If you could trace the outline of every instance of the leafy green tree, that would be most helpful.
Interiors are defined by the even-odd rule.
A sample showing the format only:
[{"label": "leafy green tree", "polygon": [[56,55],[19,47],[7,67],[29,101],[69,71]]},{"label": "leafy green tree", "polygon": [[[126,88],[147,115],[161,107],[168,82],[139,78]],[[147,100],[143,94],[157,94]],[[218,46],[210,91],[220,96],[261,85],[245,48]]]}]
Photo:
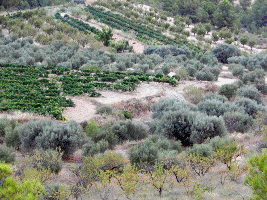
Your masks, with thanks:
[{"label": "leafy green tree", "polygon": [[100,33],[97,35],[99,36],[97,36],[100,41],[102,41],[105,46],[109,46],[112,39],[113,33],[111,28],[106,29],[105,26]]},{"label": "leafy green tree", "polygon": [[12,176],[13,172],[10,166],[11,165],[3,164],[5,163],[0,163],[0,180],[1,184],[0,191],[0,199],[8,199],[6,200],[13,199],[22,199],[33,200],[40,199],[45,193],[44,187],[38,181],[34,180],[26,180],[22,183],[21,184],[16,181]]},{"label": "leafy green tree", "polygon": [[251,186],[252,186],[254,194],[256,198],[254,199],[262,199],[266,200],[267,188],[267,151],[265,150],[263,150],[263,154],[261,155],[256,154],[251,158],[248,161],[249,174],[246,179],[245,183]]},{"label": "leafy green tree", "polygon": [[256,0],[252,5],[252,17],[256,27],[259,28],[263,26],[266,26],[267,22],[267,1],[263,0]]},{"label": "leafy green tree", "polygon": [[249,40],[248,44],[251,48],[252,51],[252,48],[256,45],[256,41],[254,40]]},{"label": "leafy green tree", "polygon": [[205,24],[204,26],[206,30],[207,34],[212,30],[212,25],[209,23]]},{"label": "leafy green tree", "polygon": [[215,25],[219,28],[226,27],[231,28],[229,27],[233,27],[234,23],[236,17],[234,12],[233,5],[227,0],[222,0],[219,4],[217,9],[214,14],[214,19]]},{"label": "leafy green tree", "polygon": [[198,35],[203,36],[206,34],[206,30],[203,26],[202,28],[199,28],[197,32]]},{"label": "leafy green tree", "polygon": [[198,22],[204,23],[208,23],[209,21],[209,15],[208,14],[203,8],[199,7],[196,11],[196,18],[200,21]]},{"label": "leafy green tree", "polygon": [[214,18],[212,17],[214,12],[215,12],[216,9],[216,5],[212,2],[203,1],[200,5],[203,9],[204,11],[208,13],[210,19]]},{"label": "leafy green tree", "polygon": [[251,5],[251,0],[239,0],[240,5],[242,8],[242,9],[246,11]]},{"label": "leafy green tree", "polygon": [[249,39],[248,36],[243,36],[240,38],[240,42],[243,46],[244,48],[244,45],[248,43]]}]

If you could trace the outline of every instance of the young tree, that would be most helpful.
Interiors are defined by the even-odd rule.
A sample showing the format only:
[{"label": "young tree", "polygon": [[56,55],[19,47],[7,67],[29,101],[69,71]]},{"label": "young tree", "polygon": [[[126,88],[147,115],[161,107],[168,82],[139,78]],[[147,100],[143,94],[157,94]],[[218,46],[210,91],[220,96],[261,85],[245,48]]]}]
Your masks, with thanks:
[{"label": "young tree", "polygon": [[218,5],[218,7],[214,14],[214,19],[215,25],[219,28],[226,27],[230,28],[231,26],[232,28],[236,17],[234,12],[233,5],[227,0],[222,0]]},{"label": "young tree", "polygon": [[113,33],[111,28],[106,29],[105,26],[100,33],[97,35],[99,36],[97,36],[100,41],[102,41],[105,46],[109,46],[112,39]]},{"label": "young tree", "polygon": [[192,23],[192,20],[190,18],[186,17],[185,20],[186,25],[189,27],[189,25],[193,24]]},{"label": "young tree", "polygon": [[214,42],[215,43],[219,40],[219,36],[218,36],[217,32],[212,32],[212,39]]},{"label": "young tree", "polygon": [[248,161],[249,175],[248,175],[246,180],[245,183],[252,186],[254,194],[256,198],[254,199],[266,199],[267,189],[267,169],[266,171],[267,165],[267,151],[265,150],[263,150],[263,154],[261,155],[256,154],[251,158]]},{"label": "young tree", "polygon": [[195,35],[197,33],[198,29],[195,25],[191,30],[191,32]]},{"label": "young tree", "polygon": [[248,36],[243,36],[240,38],[240,42],[243,46],[244,48],[244,45],[248,43],[249,39]]},{"label": "young tree", "polygon": [[209,23],[208,23],[204,25],[207,35],[212,29],[212,25]]}]

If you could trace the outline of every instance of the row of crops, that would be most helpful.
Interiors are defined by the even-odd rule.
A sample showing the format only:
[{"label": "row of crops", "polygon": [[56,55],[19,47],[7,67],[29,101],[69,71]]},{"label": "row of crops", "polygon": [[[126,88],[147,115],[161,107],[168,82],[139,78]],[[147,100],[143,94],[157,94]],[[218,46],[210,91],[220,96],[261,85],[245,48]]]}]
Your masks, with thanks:
[{"label": "row of crops", "polygon": [[73,107],[75,104],[64,96],[69,95],[73,95],[71,96],[86,94],[92,97],[100,96],[100,93],[96,92],[96,90],[107,90],[130,91],[134,91],[141,81],[153,82],[165,82],[175,86],[178,84],[178,78],[173,78],[161,75],[152,76],[147,74],[120,72],[113,72],[107,71],[103,72],[99,71],[94,73],[87,71],[72,71],[67,68],[56,68],[40,66],[26,66],[14,64],[0,64],[0,111],[7,111],[18,110],[37,113],[52,116],[58,119],[62,119],[62,113],[65,107]]},{"label": "row of crops", "polygon": [[160,32],[155,30],[148,26],[145,26],[139,25],[135,22],[118,14],[113,14],[109,12],[105,12],[98,8],[90,6],[88,6],[84,9],[89,12],[93,15],[95,19],[110,26],[110,27],[126,31],[133,30],[137,33],[137,37],[147,36],[148,37],[152,39],[155,39],[164,43],[165,44],[176,45],[180,46],[185,44],[189,46],[190,48],[198,51],[199,49],[198,47],[192,44],[188,43],[188,41],[182,41],[182,42],[175,39],[173,39],[164,35]]},{"label": "row of crops", "polygon": [[100,29],[99,31],[98,29],[94,27],[89,25],[90,24],[85,23],[82,21],[78,19],[73,18],[66,14],[63,18],[59,13],[56,13],[55,16],[55,18],[60,20],[71,25],[72,26],[86,33],[90,33],[91,32],[95,34],[99,34],[100,33]]}]

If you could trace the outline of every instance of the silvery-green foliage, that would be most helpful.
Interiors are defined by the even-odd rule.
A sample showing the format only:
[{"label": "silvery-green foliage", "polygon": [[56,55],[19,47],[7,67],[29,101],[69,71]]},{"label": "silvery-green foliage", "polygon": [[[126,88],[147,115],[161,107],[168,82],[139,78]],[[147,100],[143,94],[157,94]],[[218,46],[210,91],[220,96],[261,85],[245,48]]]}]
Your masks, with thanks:
[{"label": "silvery-green foliage", "polygon": [[264,112],[266,111],[265,106],[257,104],[258,103],[254,100],[252,100],[248,98],[242,98],[234,102],[235,105],[244,110],[245,113],[253,117],[256,117],[256,114],[260,111]]},{"label": "silvery-green foliage", "polygon": [[254,100],[259,104],[260,104],[264,103],[262,101],[262,94],[255,86],[251,85],[248,85],[238,89],[237,91],[237,95],[248,98]]},{"label": "silvery-green foliage", "polygon": [[222,117],[208,116],[207,116],[203,114],[201,115],[199,115],[196,117],[192,127],[192,133],[190,136],[190,141],[193,143],[200,143],[204,142],[207,138],[212,138],[216,136],[221,136],[225,135],[227,131],[225,125],[224,121]]},{"label": "silvery-green foliage", "polygon": [[56,150],[58,147],[62,150],[65,155],[72,153],[85,142],[86,138],[85,134],[79,124],[73,121],[68,122],[64,125],[54,121],[45,121],[39,120],[41,121],[31,121],[24,124],[20,126],[16,127],[20,137],[22,150],[27,152],[32,151],[36,148],[45,149],[52,149]]},{"label": "silvery-green foliage", "polygon": [[246,66],[248,61],[248,57],[244,56],[234,56],[230,58],[228,58],[228,63],[231,64],[240,64],[244,66]]},{"label": "silvery-green foliage", "polygon": [[265,71],[262,69],[257,69],[255,70],[250,72],[246,74],[242,77],[242,82],[243,80],[244,84],[252,83],[256,83],[260,80],[264,80],[265,76]]},{"label": "silvery-green foliage", "polygon": [[201,101],[198,105],[198,110],[201,112],[205,113],[210,116],[217,116],[217,117],[221,116],[226,112],[233,110],[237,110],[239,108],[235,106],[235,105],[230,102],[225,102],[225,103],[219,100],[215,99],[207,99],[203,101]]},{"label": "silvery-green foliage", "polygon": [[208,51],[204,53],[202,53],[202,52],[197,55],[196,58],[202,63],[209,66],[213,66],[218,64],[218,60],[217,59],[212,52]]},{"label": "silvery-green foliage", "polygon": [[213,149],[211,145],[209,144],[201,143],[203,144],[194,144],[192,148],[188,148],[186,151],[186,152],[189,156],[190,154],[197,155],[204,157],[212,156],[213,154]]},{"label": "silvery-green foliage", "polygon": [[231,64],[229,67],[229,68],[232,72],[232,73],[234,76],[242,78],[242,75],[243,77],[245,71],[245,67],[243,65],[239,64]]},{"label": "silvery-green foliage", "polygon": [[247,114],[243,112],[231,111],[227,112],[226,112],[223,117],[228,131],[231,133],[234,132],[240,132],[242,133],[247,132],[252,125],[253,123],[253,118]]},{"label": "silvery-green foliage", "polygon": [[197,106],[193,104],[186,101],[181,101],[178,99],[165,98],[161,98],[159,102],[154,104],[151,107],[152,112],[153,110],[152,117],[154,119],[160,119],[163,117],[164,113],[165,112],[172,111],[176,111],[183,108],[187,108],[190,110],[195,111],[197,110]]},{"label": "silvery-green foliage", "polygon": [[127,121],[120,121],[112,126],[112,132],[116,134],[114,135],[117,135],[120,141],[133,140],[140,140],[146,137],[148,133],[148,126],[140,122],[141,123],[134,123],[130,120],[125,120]]},{"label": "silvery-green foliage", "polygon": [[208,99],[212,100],[213,99],[218,100],[224,103],[228,101],[228,100],[225,96],[213,93],[208,93],[203,99],[202,101],[208,100]]},{"label": "silvery-green foliage", "polygon": [[240,54],[240,50],[234,45],[229,44],[225,43],[221,43],[223,44],[218,45],[214,48],[212,52],[213,52],[213,54],[217,57],[218,61],[222,62],[223,63],[228,63],[228,58],[235,56],[239,56]]},{"label": "silvery-green foliage", "polygon": [[195,72],[195,76],[197,80],[208,81],[214,81],[216,79],[214,75],[210,69],[211,68],[206,68],[202,69],[203,70],[197,72],[196,74]]}]

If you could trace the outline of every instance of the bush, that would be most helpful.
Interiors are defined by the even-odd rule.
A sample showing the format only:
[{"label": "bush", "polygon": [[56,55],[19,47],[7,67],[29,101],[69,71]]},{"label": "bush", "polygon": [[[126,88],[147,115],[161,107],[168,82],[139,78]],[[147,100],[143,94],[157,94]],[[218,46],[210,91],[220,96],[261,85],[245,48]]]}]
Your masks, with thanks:
[{"label": "bush", "polygon": [[244,84],[255,83],[260,82],[258,81],[264,80],[265,74],[264,70],[260,69],[257,69],[253,71],[246,74],[242,77],[242,82],[243,80]]},{"label": "bush", "polygon": [[228,101],[228,100],[225,96],[213,93],[209,93],[203,98],[203,102],[204,101],[209,99],[210,100],[214,99],[220,101],[224,103]]},{"label": "bush", "polygon": [[103,153],[107,150],[109,145],[108,141],[107,141],[103,139],[101,140],[100,141],[96,143],[92,141],[87,143],[83,146],[83,156],[94,156],[96,154]]},{"label": "bush", "polygon": [[97,143],[102,140],[106,140],[108,143],[108,148],[110,149],[112,148],[119,143],[119,139],[117,135],[113,132],[111,131],[109,127],[108,127],[102,126],[104,127],[99,128],[94,135],[92,135],[91,139],[96,143]]},{"label": "bush", "polygon": [[168,138],[172,138],[175,137],[176,139],[181,141],[184,146],[187,146],[191,144],[190,138],[192,131],[192,127],[196,116],[196,112],[190,111],[191,110],[184,108],[182,108],[178,110],[173,112],[171,111],[164,113],[164,115],[157,125],[156,124],[156,129],[155,133],[161,134],[167,136]]},{"label": "bush", "polygon": [[202,81],[213,81],[215,80],[215,76],[213,74],[209,69],[206,68],[200,71],[195,74],[196,79],[199,81],[201,80]]},{"label": "bush", "polygon": [[245,67],[239,64],[233,64],[229,66],[229,68],[232,72],[233,76],[242,78],[244,74],[245,70]]},{"label": "bush", "polygon": [[178,99],[165,98],[161,98],[158,103],[156,103],[151,106],[151,110],[153,111],[152,116],[153,119],[158,118],[156,119],[160,119],[164,114],[164,112],[172,111],[176,111],[182,109],[182,108],[186,108],[190,110],[195,111],[197,110],[197,107],[193,104],[186,101],[182,101]]},{"label": "bush", "polygon": [[220,118],[213,116],[212,117],[206,116],[202,114],[203,115],[199,115],[196,117],[192,127],[192,133],[190,136],[190,141],[193,143],[200,143],[204,142],[207,138],[212,138],[216,136],[222,136],[226,133],[226,129],[225,124],[223,118],[219,117]]},{"label": "bush", "polygon": [[15,160],[15,154],[12,149],[8,147],[4,144],[5,145],[0,145],[0,160],[3,162],[9,163],[13,163]]},{"label": "bush", "polygon": [[39,150],[35,151],[34,156],[33,154],[30,158],[32,164],[34,168],[41,169],[39,170],[44,169],[51,170],[52,173],[56,173],[57,174],[61,171],[63,164],[62,158],[62,154],[57,151],[50,149],[45,151],[43,150]]},{"label": "bush", "polygon": [[244,110],[245,113],[253,117],[256,117],[256,114],[260,111],[264,111],[265,113],[265,109],[266,110],[264,106],[260,105],[258,105],[256,101],[246,98],[242,98],[239,100],[234,102],[235,106],[236,105],[243,110]]},{"label": "bush", "polygon": [[264,149],[262,155],[258,155],[258,154],[255,155],[251,158],[248,161],[249,174],[246,179],[245,182],[247,184],[251,186],[252,186],[254,195],[255,195],[255,199],[266,199],[267,187],[266,188],[267,183],[266,179],[267,173],[266,169],[267,165],[267,151],[265,150]]},{"label": "bush", "polygon": [[122,169],[125,164],[125,159],[120,154],[109,151],[107,151],[103,154],[96,155],[94,159],[96,159],[98,161],[99,165],[98,169],[105,170],[103,171],[110,170]]},{"label": "bush", "polygon": [[136,124],[129,120],[125,120],[127,121],[121,121],[114,125],[113,124],[112,130],[113,134],[114,132],[116,136],[118,136],[120,142],[122,142],[128,140],[140,140],[146,137],[148,132],[148,128],[145,124],[141,123],[136,123]]},{"label": "bush", "polygon": [[205,113],[210,116],[217,116],[217,117],[221,116],[226,112],[230,110],[232,110],[233,105],[232,107],[231,103],[223,103],[222,101],[215,99],[208,99],[204,101],[203,101],[198,104],[198,110],[201,112]]},{"label": "bush", "polygon": [[109,106],[102,106],[98,108],[96,112],[96,114],[106,114],[111,115],[113,112],[113,108]]},{"label": "bush", "polygon": [[263,103],[261,97],[262,99],[262,93],[259,91],[258,90],[255,86],[251,85],[247,86],[246,86],[237,90],[237,95],[254,100],[259,104],[262,104]]},{"label": "bush", "polygon": [[61,149],[64,155],[68,155],[74,152],[77,148],[82,146],[86,138],[85,134],[82,130],[81,126],[77,123],[73,121],[68,122],[63,125],[58,122],[52,121],[45,121],[39,120],[41,121],[32,121],[24,124],[16,128],[20,136],[22,150],[27,152],[36,149],[34,148],[48,149],[52,149],[56,150],[57,148]]},{"label": "bush", "polygon": [[185,98],[191,102],[191,103],[196,104],[197,104],[203,99],[204,95],[204,89],[196,86],[188,86],[183,89]]},{"label": "bush", "polygon": [[94,119],[91,119],[89,123],[87,123],[86,128],[85,127],[86,132],[89,137],[93,137],[96,133],[99,127],[97,123],[96,123]]},{"label": "bush", "polygon": [[190,154],[193,155],[198,155],[202,157],[208,157],[213,155],[213,149],[211,145],[210,144],[206,144],[202,143],[204,144],[194,144],[192,148],[188,148],[186,151],[186,152],[189,156]]},{"label": "bush", "polygon": [[18,131],[17,130],[16,128],[14,131],[13,127],[9,126],[5,128],[5,133],[6,131],[5,138],[5,142],[8,147],[12,147],[16,149],[19,149],[21,143]]},{"label": "bush", "polygon": [[236,92],[238,88],[236,85],[232,84],[226,84],[222,85],[219,89],[218,94],[223,95],[226,97],[227,97],[228,100],[232,99],[234,96],[235,98]]},{"label": "bush", "polygon": [[217,57],[218,61],[222,62],[223,63],[228,63],[228,58],[235,56],[240,56],[240,50],[234,45],[223,43],[224,44],[217,45],[213,51],[213,54]]},{"label": "bush", "polygon": [[253,120],[249,115],[235,111],[233,112],[228,111],[230,112],[226,112],[223,117],[224,119],[227,130],[231,133],[234,132],[239,132],[243,133],[249,130],[249,129],[252,125],[253,124]]},{"label": "bush", "polygon": [[148,165],[150,166],[155,164],[156,162],[161,161],[165,161],[164,156],[177,156],[180,151],[181,153],[181,142],[179,141],[175,141],[169,140],[163,136],[157,135],[150,135],[145,141],[134,146],[130,148],[128,153],[130,161],[132,164],[136,164],[140,167],[144,167]]}]

